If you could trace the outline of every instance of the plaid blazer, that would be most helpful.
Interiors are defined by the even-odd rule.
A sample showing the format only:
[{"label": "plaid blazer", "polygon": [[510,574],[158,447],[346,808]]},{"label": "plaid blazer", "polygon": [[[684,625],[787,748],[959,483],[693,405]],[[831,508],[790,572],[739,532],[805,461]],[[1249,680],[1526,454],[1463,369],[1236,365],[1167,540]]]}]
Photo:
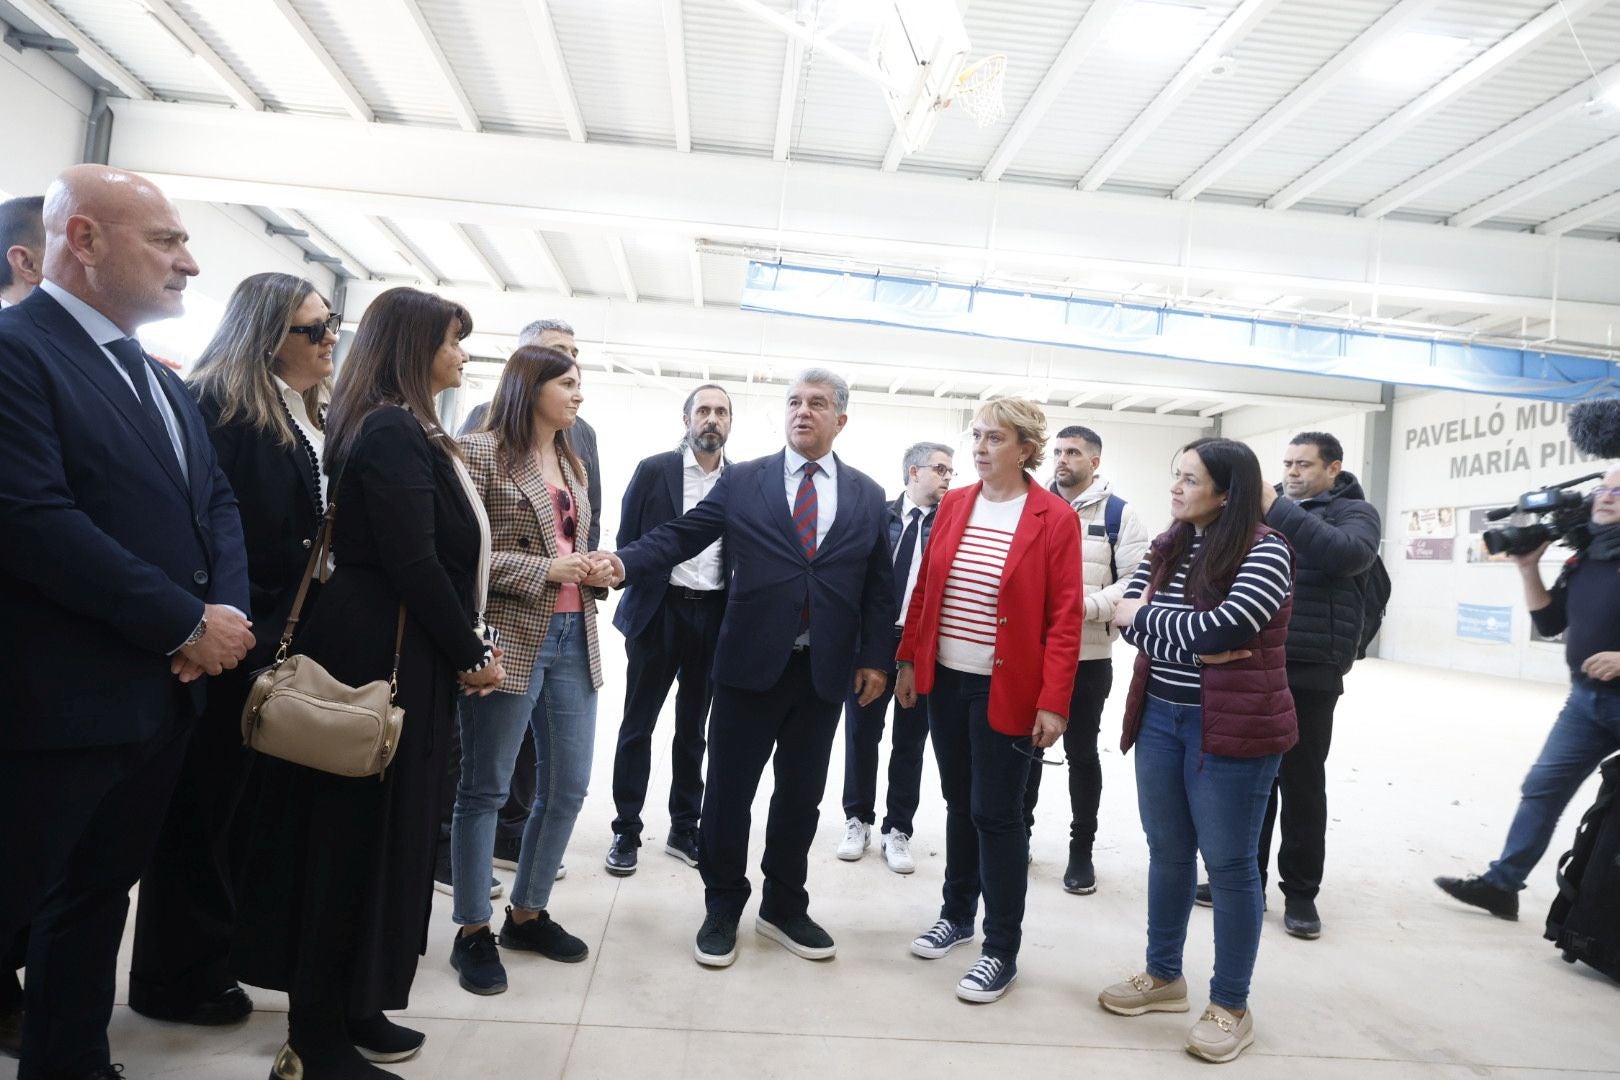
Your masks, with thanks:
[{"label": "plaid blazer", "polygon": [[[556,515],[547,484],[531,456],[506,467],[496,449],[496,434],[482,430],[459,438],[470,474],[482,497],[491,527],[491,567],[485,620],[500,631],[506,676],[501,692],[526,693],[539,649],[545,640],[561,586],[545,579],[551,562],[558,557]],[[593,686],[600,690],[603,680],[596,624],[596,602],[605,592],[581,585],[583,622]],[[576,475],[565,458],[561,463],[578,518],[576,536],[582,539],[588,536],[591,519],[586,477]]]}]

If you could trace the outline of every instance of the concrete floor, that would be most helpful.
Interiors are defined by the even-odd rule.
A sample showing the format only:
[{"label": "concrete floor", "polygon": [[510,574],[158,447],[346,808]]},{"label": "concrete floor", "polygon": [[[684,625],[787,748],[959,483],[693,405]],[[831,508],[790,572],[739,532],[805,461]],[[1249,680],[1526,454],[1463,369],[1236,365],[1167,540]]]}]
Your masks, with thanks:
[{"label": "concrete floor", "polygon": [[[601,869],[612,813],[608,779],[622,691],[622,664],[611,664],[597,740],[596,781],[568,854],[569,875],[553,894],[552,915],[591,944],[590,961],[567,966],[524,955],[507,956],[511,991],[489,999],[463,993],[446,961],[452,932],[448,897],[436,896],[430,944],[404,1021],[430,1033],[422,1056],[395,1069],[413,1080],[516,1075],[531,1080],[559,1078],[906,1077],[1192,1075],[1208,1068],[1181,1050],[1189,1016],[1112,1017],[1095,1004],[1099,988],[1141,968],[1145,926],[1145,847],[1135,809],[1131,763],[1112,749],[1103,756],[1106,787],[1096,859],[1100,891],[1089,897],[1066,896],[1059,887],[1067,845],[1056,769],[1048,781],[1036,835],[1019,982],[999,1004],[969,1007],[951,993],[972,952],[929,963],[909,956],[907,942],[936,918],[943,865],[941,804],[930,759],[917,826],[918,872],[907,878],[888,872],[874,848],[861,863],[840,863],[833,854],[840,833],[841,754],[836,754],[810,870],[812,911],[840,943],[837,959],[819,965],[800,960],[755,934],[748,911],[734,968],[701,969],[690,955],[703,904],[697,873],[661,853],[668,745],[655,762],[642,870],[621,880]],[[1522,777],[1561,702],[1561,687],[1368,661],[1354,671],[1340,709],[1330,772],[1332,818],[1322,939],[1308,943],[1285,936],[1274,890],[1252,995],[1258,1041],[1229,1071],[1255,1077],[1341,1078],[1620,1076],[1620,987],[1584,967],[1565,965],[1540,932],[1554,889],[1551,853],[1523,896],[1524,921],[1512,925],[1459,906],[1433,888],[1432,876],[1481,871],[1499,848]],[[148,1022],[119,1004],[111,1024],[114,1055],[133,1080],[155,1077],[262,1080],[285,1033],[284,997],[253,990],[258,1010],[244,1025],[214,1032]],[[1186,965],[1197,1010],[1205,999],[1211,960],[1209,912],[1195,909]],[[1582,789],[1553,849],[1563,852],[1596,783]],[[1121,692],[1106,718],[1104,745],[1116,742]],[[767,784],[755,816],[758,850]],[[14,1077],[16,1061],[2,1059],[0,1078]]]}]

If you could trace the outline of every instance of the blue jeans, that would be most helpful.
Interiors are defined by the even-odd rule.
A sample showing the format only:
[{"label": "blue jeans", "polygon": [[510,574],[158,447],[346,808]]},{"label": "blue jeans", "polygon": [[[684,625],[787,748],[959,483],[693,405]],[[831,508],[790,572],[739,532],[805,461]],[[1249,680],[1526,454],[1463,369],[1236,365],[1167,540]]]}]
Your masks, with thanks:
[{"label": "blue jeans", "polygon": [[513,906],[526,910],[545,910],[556,874],[587,791],[592,764],[597,697],[591,678],[583,616],[577,613],[553,614],[525,693],[496,692],[486,696],[460,699],[461,772],[452,822],[451,851],[454,889],[453,921],[461,926],[488,923],[492,913],[489,894],[493,849],[499,812],[505,803],[525,728],[533,727],[537,761],[536,794],[522,837],[516,880],[511,895]]},{"label": "blue jeans", "polygon": [[1574,685],[1537,759],[1523,782],[1520,802],[1500,857],[1482,878],[1498,888],[1519,891],[1549,845],[1562,812],[1583,782],[1590,776],[1603,759],[1620,748],[1620,689],[1596,689],[1589,681]]},{"label": "blue jeans", "polygon": [[927,699],[929,726],[946,806],[946,861],[941,918],[962,926],[973,926],[981,893],[985,904],[983,953],[1001,960],[1016,960],[1020,947],[1028,879],[1028,836],[1024,823],[1023,800],[1033,753],[1028,736],[1011,736],[995,731],[987,720],[991,678],[937,665],[935,687]]},{"label": "blue jeans", "polygon": [[1257,859],[1259,833],[1281,755],[1240,758],[1203,753],[1201,707],[1170,703],[1148,696],[1135,751],[1139,810],[1149,849],[1147,974],[1170,981],[1182,975],[1182,956],[1197,882],[1196,855],[1201,852],[1209,874],[1214,907],[1215,962],[1210,994],[1211,1002],[1229,1009],[1245,1009],[1261,931],[1263,896]]}]

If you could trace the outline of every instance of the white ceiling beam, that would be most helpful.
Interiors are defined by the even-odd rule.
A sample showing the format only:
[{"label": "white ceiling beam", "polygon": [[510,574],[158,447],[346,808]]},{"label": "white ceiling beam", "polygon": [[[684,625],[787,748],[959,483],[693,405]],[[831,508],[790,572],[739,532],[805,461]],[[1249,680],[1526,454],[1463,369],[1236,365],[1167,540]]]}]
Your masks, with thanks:
[{"label": "white ceiling beam", "polygon": [[906,155],[905,140],[897,127],[891,138],[881,164],[881,171],[888,173],[896,172],[899,164]]},{"label": "white ceiling beam", "polygon": [[702,255],[695,247],[689,252],[689,261],[691,285],[694,307],[701,308],[705,306],[705,296]]},{"label": "white ceiling beam", "polygon": [[889,386],[887,392],[890,396],[899,394],[908,382],[909,375],[903,374],[896,377]]},{"label": "white ceiling beam", "polygon": [[1197,415],[1202,418],[1211,418],[1222,414],[1246,403],[1238,402],[1231,402],[1223,401],[1223,402],[1213,405],[1202,410]]},{"label": "white ceiling beam", "polygon": [[391,225],[380,217],[368,214],[365,219],[386,242],[416,273],[420,282],[437,287],[446,284],[443,276],[427,262],[425,258]]},{"label": "white ceiling beam", "polygon": [[1405,135],[1431,115],[1481,84],[1499,69],[1556,36],[1567,32],[1570,23],[1602,4],[1605,0],[1556,0],[1553,5],[1427,91],[1291,183],[1266,202],[1267,209],[1289,209],[1392,142]]},{"label": "white ceiling beam", "polygon": [[1101,395],[1099,391],[1087,391],[1074,396],[1069,399],[1067,403],[1068,407],[1073,408],[1077,408]]},{"label": "white ceiling beam", "polygon": [[1005,388],[1005,384],[999,383],[992,383],[979,393],[978,400],[983,401],[987,401],[993,398],[1002,392]]},{"label": "white ceiling beam", "polygon": [[1110,407],[1114,412],[1122,412],[1148,399],[1154,395],[1145,393],[1128,395],[1113,403]]},{"label": "white ceiling beam", "polygon": [[540,259],[552,281],[555,289],[565,297],[574,297],[575,290],[548,242],[539,230],[527,229],[522,232],[533,245],[536,255]]},{"label": "white ceiling beam", "polygon": [[1298,118],[1314,103],[1332,90],[1337,83],[1353,73],[1369,54],[1406,29],[1414,19],[1437,6],[1440,0],[1403,0],[1327,62],[1174,190],[1173,197],[1178,200],[1192,199],[1213,185],[1253,152]]},{"label": "white ceiling beam", "polygon": [[[797,110],[797,98],[806,45],[800,36],[790,34],[788,42],[778,103],[778,108],[773,145],[773,160],[786,161],[791,147],[792,126]],[[797,0],[795,18],[802,27],[809,18],[814,0]]]},{"label": "white ceiling beam", "polygon": [[371,271],[328,235],[310,222],[307,218],[295,211],[287,208],[272,206],[267,208],[291,227],[305,232],[310,242],[328,254],[341,260],[341,269],[348,276],[362,280],[372,277]]},{"label": "white ceiling beam", "polygon": [[1213,63],[1247,35],[1282,0],[1243,0],[1152,101],[1088,170],[1078,185],[1081,191],[1094,191],[1101,187],[1196,89]]},{"label": "white ceiling beam", "polygon": [[270,0],[271,4],[303,44],[311,57],[321,69],[341,99],[344,107],[351,117],[362,122],[372,122],[375,118],[373,110],[333,58],[289,0]]},{"label": "white ceiling beam", "polygon": [[485,279],[491,286],[499,291],[506,291],[509,287],[493,264],[482,251],[464,226],[458,223],[451,223],[451,229],[468,254],[478,265]]},{"label": "white ceiling beam", "polygon": [[1449,219],[1446,224],[1461,228],[1471,227],[1500,216],[1517,206],[1604,167],[1620,158],[1620,137],[1616,137],[1561,162],[1470,207]]},{"label": "white ceiling beam", "polygon": [[1177,398],[1155,408],[1154,413],[1161,415],[1170,414],[1195,403],[1200,398],[1183,397],[1185,398]]},{"label": "white ceiling beam", "polygon": [[638,302],[639,294],[634,277],[629,264],[626,251],[621,237],[615,234],[609,234],[605,238],[609,253],[621,285],[621,289],[625,298],[632,303]]},{"label": "white ceiling beam", "polygon": [[404,11],[431,60],[433,69],[450,96],[452,109],[461,128],[470,132],[480,131],[482,125],[464,88],[438,41],[417,0],[396,0]]},{"label": "white ceiling beam", "polygon": [[1595,79],[1583,79],[1581,83],[1445,159],[1403,182],[1359,209],[1357,215],[1368,219],[1381,217],[1410,203],[1431,191],[1463,175],[1529,139],[1584,113],[1591,101],[1601,96],[1604,89],[1620,84],[1620,64],[1615,64],[1599,73]]},{"label": "white ceiling beam", "polygon": [[549,5],[548,0],[522,0],[522,6],[528,20],[539,53],[538,62],[548,79],[571,142],[582,143],[588,139],[582,113],[568,70]]},{"label": "white ceiling beam", "polygon": [[185,50],[193,56],[238,107],[254,111],[263,111],[264,103],[224,60],[175,10],[166,0],[138,0],[139,5]]},{"label": "white ceiling beam", "polygon": [[943,398],[953,390],[956,384],[955,380],[951,380],[947,379],[939,384],[933,391],[933,396],[937,398]]},{"label": "white ceiling beam", "polygon": [[686,53],[684,42],[683,0],[662,0],[662,10],[676,150],[686,153],[691,151],[691,118],[689,100]]},{"label": "white ceiling beam", "polygon": [[154,94],[130,71],[112,57],[45,0],[10,0],[11,6],[50,36],[67,41],[76,48],[78,57],[98,76],[130,98],[147,101],[154,100]]},{"label": "white ceiling beam", "polygon": [[1535,233],[1548,236],[1558,236],[1615,214],[1620,214],[1620,191],[1570,211],[1536,227]]},{"label": "white ceiling beam", "polygon": [[1060,52],[986,164],[981,177],[985,181],[997,181],[1004,174],[1101,37],[1112,18],[1125,0],[1093,0]]}]

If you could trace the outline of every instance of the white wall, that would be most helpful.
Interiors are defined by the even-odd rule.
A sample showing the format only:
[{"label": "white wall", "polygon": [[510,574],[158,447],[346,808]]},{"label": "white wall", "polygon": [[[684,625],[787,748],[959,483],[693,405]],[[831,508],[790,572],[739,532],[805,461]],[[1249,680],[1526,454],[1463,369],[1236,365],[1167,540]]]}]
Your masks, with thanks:
[{"label": "white wall", "polygon": [[1223,436],[1243,441],[1253,449],[1260,461],[1264,477],[1271,483],[1282,479],[1281,462],[1293,437],[1303,431],[1324,431],[1338,438],[1344,449],[1344,468],[1355,474],[1370,500],[1376,499],[1369,477],[1370,448],[1368,441],[1371,413],[1357,411],[1260,409],[1251,407],[1234,411],[1225,418],[1221,428]]},{"label": "white wall", "polygon": [[[1568,679],[1560,644],[1529,641],[1529,622],[1518,573],[1510,563],[1468,563],[1468,508],[1511,504],[1521,492],[1603,469],[1603,462],[1586,460],[1569,446],[1561,406],[1451,392],[1414,392],[1398,396],[1395,407],[1385,554],[1395,588],[1381,638],[1381,655],[1387,659],[1556,682]],[[1443,507],[1457,507],[1457,536],[1451,561],[1411,561],[1405,557],[1406,512]],[[1457,637],[1457,605],[1461,603],[1511,607],[1511,644],[1484,644]],[[1550,584],[1568,550],[1555,546],[1542,566],[1544,579]]]},{"label": "white wall", "polygon": [[0,155],[0,189],[8,198],[42,194],[52,178],[64,168],[80,160],[93,93],[84,84],[42,53],[0,47],[0,109],[5,119],[5,153]]}]

